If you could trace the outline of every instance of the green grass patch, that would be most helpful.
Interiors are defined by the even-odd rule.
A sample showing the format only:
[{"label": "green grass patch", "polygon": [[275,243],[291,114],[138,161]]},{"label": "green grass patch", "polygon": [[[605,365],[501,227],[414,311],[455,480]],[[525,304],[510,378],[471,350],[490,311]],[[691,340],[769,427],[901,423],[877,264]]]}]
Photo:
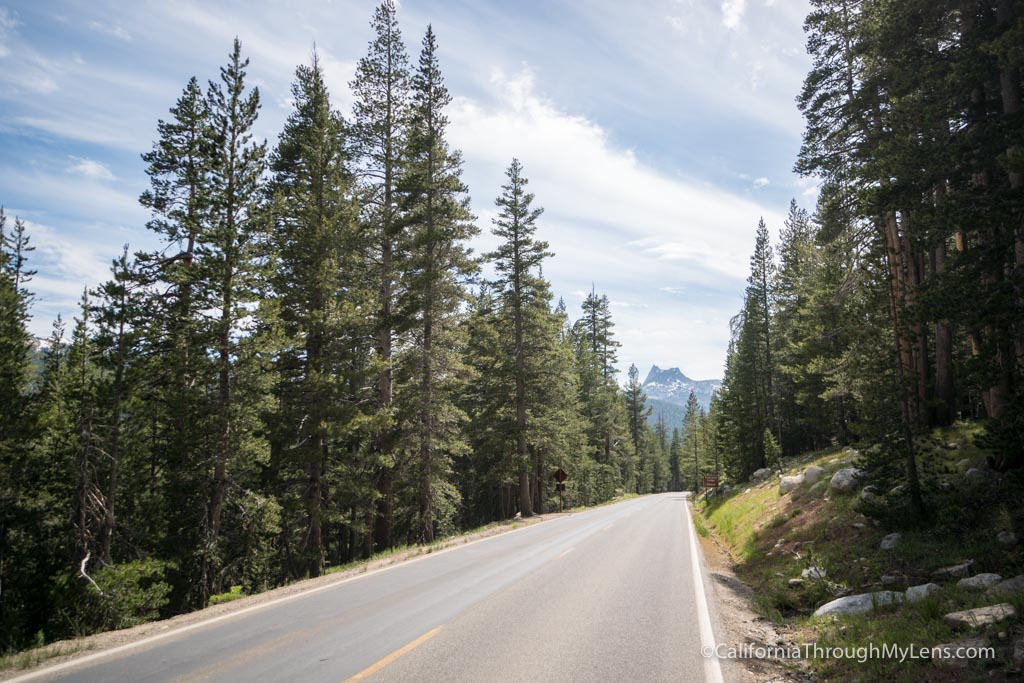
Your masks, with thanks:
[{"label": "green grass patch", "polygon": [[710,536],[710,532],[702,520],[701,516],[695,515],[693,518],[695,528],[697,533],[701,536],[706,538]]},{"label": "green grass patch", "polygon": [[228,592],[211,595],[209,599],[209,605],[215,605],[230,602],[247,596],[246,595],[239,584],[235,586],[232,586]]}]

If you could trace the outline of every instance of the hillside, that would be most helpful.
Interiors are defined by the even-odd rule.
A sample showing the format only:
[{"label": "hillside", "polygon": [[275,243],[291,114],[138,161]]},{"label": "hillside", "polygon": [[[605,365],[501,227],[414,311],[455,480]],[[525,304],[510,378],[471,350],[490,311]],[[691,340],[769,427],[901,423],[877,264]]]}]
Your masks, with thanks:
[{"label": "hillside", "polygon": [[1019,506],[1010,504],[1024,493],[1022,478],[986,470],[985,453],[971,444],[976,428],[961,427],[934,433],[922,459],[931,518],[927,525],[906,526],[905,487],[895,482],[878,482],[862,471],[844,492],[843,480],[864,462],[858,451],[847,448],[814,453],[788,462],[784,477],[743,484],[699,507],[709,530],[736,562],[738,575],[755,590],[757,611],[787,628],[795,645],[815,643],[822,647],[863,647],[886,644],[930,648],[945,644],[992,646],[993,658],[955,659],[940,657],[900,661],[891,657],[876,657],[863,662],[823,657],[813,659],[810,666],[825,680],[957,680],[1014,680],[1024,657],[1024,630],[1017,619],[1024,604],[1024,563],[1017,535],[1024,518]]}]

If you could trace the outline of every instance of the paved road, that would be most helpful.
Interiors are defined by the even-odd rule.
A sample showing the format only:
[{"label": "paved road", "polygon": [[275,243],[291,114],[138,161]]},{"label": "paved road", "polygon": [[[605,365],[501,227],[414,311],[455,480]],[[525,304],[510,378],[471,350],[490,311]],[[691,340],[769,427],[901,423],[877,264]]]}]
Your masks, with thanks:
[{"label": "paved road", "polygon": [[[694,542],[683,495],[663,493],[562,517],[364,575],[306,595],[163,638],[71,668],[50,672],[42,680],[107,681],[302,681],[339,683],[355,676],[372,681],[716,681],[722,670],[701,656],[701,645],[710,643],[717,619],[703,608],[701,592],[712,595],[707,579],[695,583]],[[734,673],[722,664],[728,681]]]}]

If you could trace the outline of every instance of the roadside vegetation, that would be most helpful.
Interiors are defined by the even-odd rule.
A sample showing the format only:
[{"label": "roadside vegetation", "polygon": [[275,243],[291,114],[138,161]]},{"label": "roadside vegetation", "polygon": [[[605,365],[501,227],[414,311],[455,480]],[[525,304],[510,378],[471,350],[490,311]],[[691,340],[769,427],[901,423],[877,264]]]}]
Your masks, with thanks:
[{"label": "roadside vegetation", "polygon": [[[951,642],[995,647],[994,660],[872,659],[864,662],[831,658],[812,660],[811,667],[826,681],[871,680],[911,681],[930,680],[1017,680],[1024,661],[1024,630],[1018,616],[1024,613],[1024,587],[1005,582],[1024,573],[1018,530],[1024,529],[1024,511],[1017,503],[1024,494],[1024,479],[1017,470],[1005,476],[986,469],[986,452],[973,443],[979,426],[959,424],[936,431],[919,441],[927,522],[906,515],[908,493],[903,483],[874,478],[864,470],[853,489],[842,494],[830,485],[839,470],[862,467],[868,459],[855,449],[833,447],[786,461],[782,476],[797,477],[815,467],[825,470],[816,482],[805,481],[786,493],[780,493],[780,478],[772,476],[765,481],[740,484],[725,493],[697,503],[698,530],[704,523],[735,562],[738,576],[754,589],[756,610],[766,618],[787,627],[795,643],[816,643],[822,647],[858,648],[889,643],[926,649]],[[934,584],[933,593],[916,602],[901,597],[892,605],[879,604],[866,614],[814,615],[816,609],[840,597],[892,591],[904,597],[907,587]],[[998,604],[1011,604],[1017,615],[987,626],[952,626],[945,618],[948,614]],[[1001,581],[985,587],[970,587],[996,573]],[[942,569],[964,567],[944,576]]]}]

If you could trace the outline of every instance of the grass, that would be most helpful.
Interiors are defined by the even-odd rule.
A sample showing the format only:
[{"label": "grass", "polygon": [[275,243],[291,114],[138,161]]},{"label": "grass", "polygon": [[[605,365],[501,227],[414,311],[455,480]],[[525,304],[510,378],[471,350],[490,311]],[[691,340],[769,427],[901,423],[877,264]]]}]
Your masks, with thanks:
[{"label": "grass", "polygon": [[209,599],[209,604],[212,605],[222,604],[236,600],[246,596],[242,589],[242,586],[236,585],[237,586],[232,586],[228,592],[211,595]]},{"label": "grass", "polygon": [[55,658],[79,653],[91,650],[95,647],[85,642],[73,641],[62,641],[54,644],[37,647],[11,654],[0,656],[0,671],[27,669],[35,667]]},{"label": "grass", "polygon": [[[1024,559],[1019,546],[1003,546],[994,539],[1003,528],[1024,536],[1024,509],[1014,502],[1024,497],[1024,481],[1010,477],[973,489],[964,481],[962,459],[983,465],[986,453],[972,443],[980,425],[956,425],[922,440],[920,461],[932,516],[929,526],[909,527],[900,509],[864,504],[857,495],[830,494],[826,486],[802,487],[780,497],[777,480],[737,487],[733,494],[697,504],[696,524],[715,535],[733,556],[739,577],[754,589],[756,610],[767,618],[783,623],[797,641],[827,647],[857,648],[886,643],[926,648],[969,635],[954,633],[942,620],[943,614],[1005,600],[959,590],[954,581],[945,583],[936,597],[859,617],[813,618],[813,610],[837,596],[888,589],[879,582],[883,573],[897,576],[903,586],[927,583],[933,570],[973,558],[972,573],[995,572],[1007,578],[1024,572]],[[917,681],[922,680],[992,680],[1012,652],[1012,640],[1024,633],[1017,623],[1005,624],[985,634],[1001,653],[1001,662],[974,662],[954,674],[924,659],[897,661],[877,657],[863,662],[839,659],[813,660],[810,666],[826,681],[865,680]],[[852,463],[853,455],[833,448],[790,461],[787,474],[796,474],[812,464],[827,469],[826,483],[833,472]],[[805,579],[796,586],[788,583],[811,565],[826,571],[826,580]],[[879,550],[880,538],[897,529],[903,535],[898,545],[890,551]],[[1023,597],[1009,600],[1024,615]]]}]

